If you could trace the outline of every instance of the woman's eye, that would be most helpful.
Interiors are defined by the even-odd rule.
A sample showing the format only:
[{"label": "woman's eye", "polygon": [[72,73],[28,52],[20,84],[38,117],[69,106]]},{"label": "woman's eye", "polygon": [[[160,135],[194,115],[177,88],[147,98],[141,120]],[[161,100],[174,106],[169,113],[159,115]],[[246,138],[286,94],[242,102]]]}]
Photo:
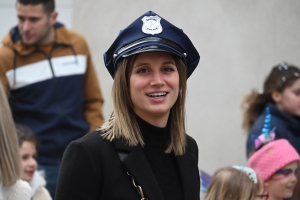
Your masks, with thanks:
[{"label": "woman's eye", "polygon": [[143,69],[140,69],[136,72],[139,73],[145,73],[150,71],[147,69],[141,68]]},{"label": "woman's eye", "polygon": [[171,67],[167,67],[163,69],[163,71],[170,72],[174,71],[175,70]]}]

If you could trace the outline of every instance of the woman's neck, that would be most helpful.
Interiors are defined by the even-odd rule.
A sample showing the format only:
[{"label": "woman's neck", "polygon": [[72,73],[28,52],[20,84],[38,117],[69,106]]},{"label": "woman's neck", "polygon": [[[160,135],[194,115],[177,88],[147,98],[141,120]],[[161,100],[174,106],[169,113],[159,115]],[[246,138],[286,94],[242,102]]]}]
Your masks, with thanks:
[{"label": "woman's neck", "polygon": [[162,115],[149,115],[141,113],[135,113],[135,114],[148,123],[152,125],[157,127],[162,128],[166,127],[168,121],[169,115],[169,113]]}]

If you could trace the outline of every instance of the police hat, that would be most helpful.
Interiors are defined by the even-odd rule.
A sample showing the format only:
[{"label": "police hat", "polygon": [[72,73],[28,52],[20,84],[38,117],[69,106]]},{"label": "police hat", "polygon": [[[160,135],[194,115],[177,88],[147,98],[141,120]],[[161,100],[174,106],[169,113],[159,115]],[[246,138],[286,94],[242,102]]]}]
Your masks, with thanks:
[{"label": "police hat", "polygon": [[170,23],[166,20],[155,13],[151,11],[149,11],[138,18],[126,28],[123,30],[121,30],[118,36],[108,50],[104,54],[104,63],[113,78],[117,67],[117,63],[121,57],[127,57],[138,53],[150,51],[161,51],[168,52],[174,54],[178,56],[183,60],[187,67],[187,77],[189,77],[197,66],[200,60],[200,56],[196,49],[186,34],[180,29]]}]

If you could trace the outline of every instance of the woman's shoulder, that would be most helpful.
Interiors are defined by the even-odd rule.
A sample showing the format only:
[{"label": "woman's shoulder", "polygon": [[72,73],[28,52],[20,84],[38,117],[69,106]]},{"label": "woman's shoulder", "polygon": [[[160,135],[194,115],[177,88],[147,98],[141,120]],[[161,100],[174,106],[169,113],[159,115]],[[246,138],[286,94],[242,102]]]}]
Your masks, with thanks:
[{"label": "woman's shoulder", "polygon": [[193,153],[194,154],[198,154],[198,150],[197,141],[196,143],[195,139],[188,135],[186,135],[186,141],[187,147],[186,145],[187,150]]},{"label": "woman's shoulder", "polygon": [[109,141],[104,138],[103,137],[103,132],[101,130],[97,129],[93,131],[74,141],[71,143],[80,143],[89,146],[95,144],[100,144],[104,145],[110,143]]},{"label": "woman's shoulder", "polygon": [[114,149],[111,141],[107,140],[108,139],[103,138],[103,132],[99,130],[95,130],[78,139],[73,141],[69,144],[68,148],[75,150],[76,152],[76,148],[78,151],[85,150],[90,153],[99,155],[100,154],[103,152],[109,152],[109,149],[113,150]]}]

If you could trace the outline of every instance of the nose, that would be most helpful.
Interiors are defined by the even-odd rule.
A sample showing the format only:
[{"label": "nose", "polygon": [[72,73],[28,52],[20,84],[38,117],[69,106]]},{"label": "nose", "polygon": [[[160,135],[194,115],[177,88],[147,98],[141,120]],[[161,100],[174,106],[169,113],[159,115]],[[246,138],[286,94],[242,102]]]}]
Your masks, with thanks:
[{"label": "nose", "polygon": [[29,164],[32,168],[33,167],[37,166],[37,161],[33,158],[31,158],[29,162]]},{"label": "nose", "polygon": [[298,175],[294,173],[293,175],[292,173],[292,177],[291,180],[293,183],[297,183],[298,180],[297,176]]},{"label": "nose", "polygon": [[25,20],[23,23],[22,28],[23,31],[29,31],[31,28],[31,22],[30,24],[29,20]]},{"label": "nose", "polygon": [[150,85],[153,86],[163,86],[165,82],[164,83],[164,78],[162,74],[159,72],[153,72],[153,76],[152,74]]}]

